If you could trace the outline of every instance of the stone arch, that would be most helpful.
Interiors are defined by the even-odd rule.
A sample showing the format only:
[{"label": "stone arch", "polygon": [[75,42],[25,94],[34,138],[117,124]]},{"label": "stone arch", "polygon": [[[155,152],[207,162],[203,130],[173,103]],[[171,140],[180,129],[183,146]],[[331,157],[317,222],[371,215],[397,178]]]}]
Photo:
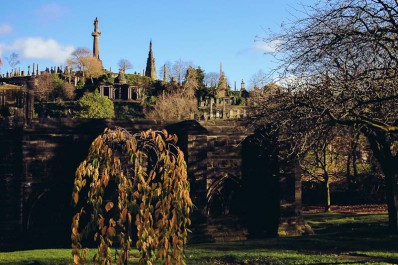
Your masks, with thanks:
[{"label": "stone arch", "polygon": [[241,178],[229,172],[219,172],[216,177],[207,180],[207,203],[206,208],[208,216],[215,216],[228,215],[230,214],[235,215],[239,215],[240,211],[239,202],[242,191]]}]

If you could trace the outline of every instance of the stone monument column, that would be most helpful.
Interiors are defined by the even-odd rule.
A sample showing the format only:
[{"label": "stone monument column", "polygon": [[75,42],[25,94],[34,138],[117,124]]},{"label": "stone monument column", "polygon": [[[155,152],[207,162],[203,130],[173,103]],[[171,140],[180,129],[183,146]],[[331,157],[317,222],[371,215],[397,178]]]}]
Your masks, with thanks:
[{"label": "stone monument column", "polygon": [[99,42],[99,37],[101,36],[101,32],[99,32],[98,23],[98,21],[97,16],[94,21],[94,31],[92,32],[93,40],[93,57],[97,58],[98,60],[100,59],[99,54],[100,49]]}]

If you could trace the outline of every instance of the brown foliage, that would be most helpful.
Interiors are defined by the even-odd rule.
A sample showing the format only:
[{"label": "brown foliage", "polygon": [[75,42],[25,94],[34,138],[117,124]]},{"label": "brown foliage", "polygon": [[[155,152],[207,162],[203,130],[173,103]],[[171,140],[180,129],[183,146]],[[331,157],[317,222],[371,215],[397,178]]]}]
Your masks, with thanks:
[{"label": "brown foliage", "polygon": [[86,48],[77,48],[73,53],[72,51],[71,57],[67,60],[67,64],[72,67],[76,69],[78,71],[80,71],[83,77],[89,77],[93,83],[93,78],[95,78],[102,74],[103,69],[101,61],[96,58],[92,56],[90,50]]},{"label": "brown foliage", "polygon": [[[170,135],[165,131],[147,131],[133,135],[122,129],[107,130],[93,141],[87,159],[81,163],[76,172],[72,199],[76,205],[79,201],[87,202],[87,207],[81,209],[73,218],[71,235],[74,260],[74,264],[85,264],[87,251],[82,249],[81,238],[91,230],[94,234],[94,240],[98,245],[98,252],[94,258],[95,264],[111,264],[112,260],[110,248],[116,239],[119,243],[121,251],[116,254],[117,264],[127,264],[129,251],[131,247],[132,225],[136,225],[138,238],[136,246],[140,254],[140,264],[152,264],[153,259],[161,259],[166,264],[185,264],[183,251],[187,241],[187,227],[190,223],[189,214],[193,205],[189,195],[189,183],[187,177],[187,170],[182,151],[175,145],[177,140],[176,135]],[[90,222],[84,227],[80,228],[80,221],[84,215],[89,216]]]},{"label": "brown foliage", "polygon": [[147,112],[146,116],[150,118],[156,119],[169,120],[179,120],[192,119],[192,116],[198,112],[197,107],[197,101],[195,97],[191,93],[188,95],[184,92],[179,89],[169,93],[165,93],[157,98],[156,102],[152,109]]},{"label": "brown foliage", "polygon": [[93,78],[97,78],[99,76],[103,73],[103,69],[101,61],[96,58],[92,56],[88,56],[86,57],[81,57],[80,60],[83,66],[83,71],[84,75],[90,78],[92,83],[93,83]]},{"label": "brown foliage", "polygon": [[82,47],[78,48],[72,52],[71,57],[67,60],[67,64],[71,67],[72,67],[79,71],[84,71],[84,65],[82,61],[81,62],[81,58],[92,56],[90,50],[86,48]]},{"label": "brown foliage", "polygon": [[75,87],[71,84],[67,82],[64,82],[63,86],[62,84],[63,95],[64,99],[68,100],[72,100],[74,97],[74,95]]},{"label": "brown foliage", "polygon": [[53,91],[54,90],[55,82],[54,78],[50,73],[44,72],[43,74],[39,75],[36,79],[35,94],[35,98],[40,101],[43,101],[48,99],[50,95]]}]

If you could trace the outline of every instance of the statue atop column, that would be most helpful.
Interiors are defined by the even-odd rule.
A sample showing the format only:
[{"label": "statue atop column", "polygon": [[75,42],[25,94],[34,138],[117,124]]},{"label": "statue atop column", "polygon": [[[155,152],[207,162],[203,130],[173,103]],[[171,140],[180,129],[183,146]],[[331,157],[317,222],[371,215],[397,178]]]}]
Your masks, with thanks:
[{"label": "statue atop column", "polygon": [[93,57],[97,58],[98,60],[100,59],[99,55],[100,47],[99,42],[99,38],[101,34],[101,33],[99,30],[99,25],[98,27],[99,22],[97,16],[94,21],[94,31],[92,32],[93,40]]},{"label": "statue atop column", "polygon": [[98,27],[98,18],[96,17],[94,21],[94,32],[99,32]]}]

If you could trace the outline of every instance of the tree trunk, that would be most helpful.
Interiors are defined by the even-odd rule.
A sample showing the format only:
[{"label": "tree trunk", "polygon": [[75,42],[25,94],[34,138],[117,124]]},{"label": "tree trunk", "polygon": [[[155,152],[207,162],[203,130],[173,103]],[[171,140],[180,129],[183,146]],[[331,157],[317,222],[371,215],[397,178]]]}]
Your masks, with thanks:
[{"label": "tree trunk", "polygon": [[346,169],[346,175],[348,186],[348,190],[353,190],[353,178],[351,174],[351,153],[349,153],[347,158]]},{"label": "tree trunk", "polygon": [[373,132],[368,130],[363,132],[367,137],[369,141],[373,154],[380,164],[385,178],[386,199],[387,203],[388,210],[389,224],[389,228],[391,233],[397,233],[397,216],[398,202],[397,185],[398,163],[398,157],[394,156],[391,152],[390,145],[387,139],[387,135],[381,132]]},{"label": "tree trunk", "polygon": [[331,207],[330,190],[329,177],[327,173],[324,174],[324,179],[325,197],[324,212],[329,212],[331,211]]},{"label": "tree trunk", "polygon": [[358,175],[357,160],[357,154],[355,148],[353,151],[352,161],[353,171],[353,179],[357,179]]},{"label": "tree trunk", "polygon": [[387,172],[383,170],[385,175],[385,179],[386,197],[388,209],[389,224],[389,228],[391,232],[396,233],[397,231],[397,214],[398,204],[397,183],[397,176],[396,172],[393,172],[393,170],[386,170],[390,172]]},{"label": "tree trunk", "polygon": [[330,188],[329,181],[328,179],[325,183],[324,181],[325,187],[325,213],[332,211],[330,209]]}]

